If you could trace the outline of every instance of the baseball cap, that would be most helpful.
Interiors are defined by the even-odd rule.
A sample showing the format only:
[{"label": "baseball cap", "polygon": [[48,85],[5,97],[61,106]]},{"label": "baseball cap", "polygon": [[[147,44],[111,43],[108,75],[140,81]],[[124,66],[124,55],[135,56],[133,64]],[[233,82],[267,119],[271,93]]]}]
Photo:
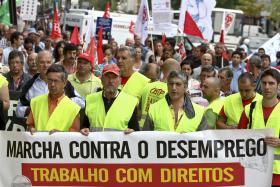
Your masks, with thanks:
[{"label": "baseball cap", "polygon": [[114,73],[114,74],[119,76],[120,74],[120,70],[116,64],[109,64],[105,66],[102,72],[102,75],[104,75],[108,73]]},{"label": "baseball cap", "polygon": [[79,54],[78,59],[83,59],[90,62],[91,64],[93,61],[93,59],[89,54],[85,53],[80,53],[80,56]]},{"label": "baseball cap", "polygon": [[28,34],[32,34],[39,35],[39,32],[38,34],[35,28],[30,28],[26,31],[28,31]]}]

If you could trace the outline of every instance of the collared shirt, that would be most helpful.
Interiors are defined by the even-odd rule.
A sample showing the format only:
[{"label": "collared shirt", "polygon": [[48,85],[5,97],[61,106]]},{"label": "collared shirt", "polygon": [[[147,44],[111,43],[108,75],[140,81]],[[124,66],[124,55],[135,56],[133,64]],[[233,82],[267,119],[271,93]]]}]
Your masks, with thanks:
[{"label": "collared shirt", "polygon": [[239,67],[237,69],[233,67],[232,63],[230,66],[231,71],[232,69],[233,75],[233,79],[232,79],[230,87],[232,92],[237,93],[235,92],[239,92],[238,85],[238,79],[241,74],[247,71],[245,70],[247,69],[242,68],[242,65],[239,65]]},{"label": "collared shirt", "polygon": [[92,74],[91,75],[86,81],[82,82],[80,82],[76,75],[76,73],[75,73],[68,76],[68,80],[70,81],[73,86],[81,96],[85,99],[88,94],[96,92],[98,88],[102,88],[102,85],[101,80]]},{"label": "collared shirt", "polygon": [[[31,99],[37,96],[42,95],[49,92],[47,83],[38,76],[32,85],[29,89],[25,96],[25,98],[29,101],[31,101]],[[25,117],[25,112],[28,107],[29,106],[24,106],[19,100],[16,111],[16,116],[19,117]],[[77,97],[70,98],[72,101],[76,103],[82,108],[85,106],[84,99],[80,97],[76,90],[74,91],[76,96]]]},{"label": "collared shirt", "polygon": [[176,116],[173,105],[171,104],[170,103],[169,108],[172,116],[172,120],[174,125],[174,129],[178,129],[177,128],[182,118],[185,114],[184,109],[183,111],[183,107],[179,108],[178,112],[177,113],[177,118],[176,120]]},{"label": "collared shirt", "polygon": [[24,85],[28,82],[30,78],[28,74],[24,73],[22,73],[22,75],[16,80],[15,81],[13,77],[12,77],[10,72],[7,73],[3,75],[7,78],[8,83],[9,81],[9,87],[8,85],[9,91],[21,91]]},{"label": "collared shirt", "polygon": [[[62,94],[63,95],[55,99],[51,99],[49,95],[48,96],[48,113],[49,117],[50,117],[55,109],[61,101],[65,96],[66,95]],[[69,131],[74,131],[78,132],[80,128],[80,120],[79,113],[75,118],[73,122],[71,127],[70,127]],[[33,127],[37,124],[34,124],[34,119],[32,111],[31,111],[28,116],[26,123],[29,127]]]}]

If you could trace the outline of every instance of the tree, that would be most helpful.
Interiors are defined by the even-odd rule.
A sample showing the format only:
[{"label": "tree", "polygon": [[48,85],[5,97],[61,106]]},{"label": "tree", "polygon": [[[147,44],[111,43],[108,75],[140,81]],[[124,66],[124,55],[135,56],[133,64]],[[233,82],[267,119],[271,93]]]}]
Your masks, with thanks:
[{"label": "tree", "polygon": [[231,9],[235,9],[238,3],[238,0],[217,0],[216,3],[217,1],[216,7],[225,8]]},{"label": "tree", "polygon": [[268,6],[267,11],[270,12],[271,12],[271,18],[278,22],[280,22],[280,1],[278,0],[272,0],[271,6]]},{"label": "tree", "polygon": [[236,7],[242,10],[246,16],[247,16],[255,18],[260,16],[261,11],[263,11],[265,6],[261,3],[258,3],[257,0],[242,0],[238,3],[240,4]]}]

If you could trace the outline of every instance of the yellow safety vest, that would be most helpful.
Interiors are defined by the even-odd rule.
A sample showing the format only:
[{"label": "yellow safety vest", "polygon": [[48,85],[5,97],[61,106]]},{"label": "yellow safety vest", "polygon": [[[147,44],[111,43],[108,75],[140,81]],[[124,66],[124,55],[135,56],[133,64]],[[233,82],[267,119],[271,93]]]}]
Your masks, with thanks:
[{"label": "yellow safety vest", "polygon": [[138,101],[141,97],[143,92],[143,88],[150,82],[150,79],[149,79],[143,75],[137,72],[134,72],[128,80],[124,87],[122,88],[122,92],[124,92],[130,95],[138,98]]},{"label": "yellow safety vest", "polygon": [[[226,124],[229,125],[236,125],[238,124],[242,113],[244,109],[243,107],[242,100],[240,93],[236,93],[229,96],[224,99],[224,110],[226,117],[227,115],[227,120]],[[262,96],[257,93],[253,101],[257,101],[262,99]]]},{"label": "yellow safety vest", "polygon": [[123,92],[120,92],[120,93],[114,101],[106,115],[105,110],[102,94],[104,92],[99,92],[88,95],[86,98],[86,104],[85,113],[88,118],[90,123],[90,127],[92,131],[117,130],[121,131],[127,129],[129,121],[138,102],[137,98],[134,97],[127,94]]},{"label": "yellow safety vest", "polygon": [[174,127],[172,116],[169,106],[165,98],[162,98],[162,99],[155,103],[151,105],[148,113],[154,124],[154,130],[156,131],[160,131],[181,132],[195,132],[198,128],[203,116],[203,108],[200,106],[194,103],[192,103],[195,112],[195,116],[191,119],[190,119],[184,114],[178,125],[176,129]]},{"label": "yellow safety vest", "polygon": [[37,131],[49,131],[55,129],[59,130],[60,131],[69,131],[70,128],[74,120],[78,114],[80,110],[80,106],[75,103],[70,99],[66,96],[64,96],[52,113],[50,117],[48,111],[48,94],[44,94],[31,99],[31,109],[33,116],[35,124],[35,127]]},{"label": "yellow safety vest", "polygon": [[3,85],[8,85],[8,82],[4,76],[0,74],[0,87],[1,89]]},{"label": "yellow safety vest", "polygon": [[164,97],[167,92],[167,83],[166,83],[159,81],[155,81],[157,82],[148,83],[144,89],[141,99],[141,111],[142,113],[141,118],[139,122],[140,127],[143,128],[144,123],[145,119],[150,107],[150,105],[156,102]]},{"label": "yellow safety vest", "polygon": [[[216,99],[210,103],[204,111],[204,114],[206,114],[208,110],[211,110],[218,116],[223,106],[224,102],[224,98],[219,97],[219,98]],[[216,128],[216,126],[215,126],[211,128]],[[204,116],[207,118],[207,115]]]},{"label": "yellow safety vest", "polygon": [[[274,128],[274,136],[278,138],[279,138],[280,132],[280,115],[279,117],[280,111],[280,103],[277,104],[271,113],[266,123],[266,125],[264,121],[263,111],[262,100],[258,101],[257,101],[254,109],[252,113],[252,124],[251,128],[254,129]],[[274,160],[273,164],[274,168],[273,169],[273,173],[278,174],[280,174],[280,148],[276,148],[275,150],[274,148]],[[245,108],[245,113],[248,119],[250,120],[249,116],[250,110],[250,105],[247,105]],[[249,129],[249,124],[247,126]]]}]

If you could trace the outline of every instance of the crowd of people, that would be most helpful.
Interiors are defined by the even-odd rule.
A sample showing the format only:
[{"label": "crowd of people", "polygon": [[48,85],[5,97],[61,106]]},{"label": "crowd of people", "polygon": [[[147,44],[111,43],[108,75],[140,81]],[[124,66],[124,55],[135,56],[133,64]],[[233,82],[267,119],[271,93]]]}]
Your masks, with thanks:
[{"label": "crowd of people", "polygon": [[84,52],[84,46],[71,44],[69,36],[55,42],[41,29],[30,28],[21,33],[4,25],[0,25],[0,92],[1,124],[5,124],[5,114],[10,105],[9,92],[21,92],[16,111],[17,117],[25,118],[28,129],[32,134],[38,131],[64,131],[81,132],[84,136],[94,131],[123,131],[128,134],[137,131],[167,131],[185,133],[211,129],[235,129],[274,128],[274,136],[265,138],[266,144],[276,148],[274,152],[274,171],[273,185],[280,185],[280,115],[279,93],[280,87],[280,50],[275,62],[271,62],[271,58],[262,47],[250,59],[244,48],[240,47],[234,50],[228,50],[223,43],[214,44],[202,43],[183,53],[179,53],[175,38],[167,38],[166,41],[147,39],[145,44],[141,44],[141,38],[136,35],[132,38],[127,38],[125,44],[119,44],[113,39],[103,46],[104,61],[100,65],[88,54]]}]

